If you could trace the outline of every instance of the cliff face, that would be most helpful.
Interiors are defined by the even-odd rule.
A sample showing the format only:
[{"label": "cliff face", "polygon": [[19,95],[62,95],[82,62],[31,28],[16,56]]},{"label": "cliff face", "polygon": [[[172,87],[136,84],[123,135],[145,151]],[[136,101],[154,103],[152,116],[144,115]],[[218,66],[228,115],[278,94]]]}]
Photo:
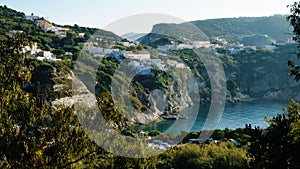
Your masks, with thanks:
[{"label": "cliff face", "polygon": [[84,83],[74,76],[74,75],[71,71],[71,79],[72,81],[71,85],[72,85],[70,90],[72,90],[72,95],[68,97],[64,97],[58,98],[51,103],[54,105],[54,106],[63,104],[68,106],[72,106],[76,103],[84,105],[91,108],[96,106],[96,102],[97,100],[94,94],[92,94],[84,84]]},{"label": "cliff face", "polygon": [[[149,96],[149,100],[150,106],[149,110],[147,112],[143,112],[137,111],[137,113],[132,113],[130,118],[128,119],[130,123],[136,123],[145,124],[161,120],[160,115],[164,114],[164,110],[166,107],[174,111],[180,110],[187,107],[193,103],[186,90],[181,90],[177,92],[171,92],[173,94],[167,102],[166,96],[163,92],[158,90],[154,90]],[[84,105],[91,108],[96,106],[97,100],[95,94],[91,93],[88,89],[84,83],[74,76],[71,71],[72,85],[71,89],[72,91],[72,96],[58,98],[52,102],[54,106],[62,104],[69,106],[71,106],[77,103]],[[61,92],[65,89],[60,87],[63,84],[57,84],[53,87],[57,89],[57,92]],[[140,97],[142,96],[137,96]]]},{"label": "cliff face", "polygon": [[239,54],[235,57],[239,64],[237,65],[236,69],[227,70],[227,78],[237,83],[238,90],[242,93],[248,95],[253,98],[257,98],[269,100],[276,100],[287,101],[293,98],[298,101],[300,101],[300,83],[295,82],[294,78],[288,75],[290,70],[287,64],[287,60],[295,60],[296,46],[294,45],[280,46],[274,51],[252,51],[247,53],[243,53]]},{"label": "cliff face", "polygon": [[246,86],[242,85],[241,87],[241,91],[246,92],[248,92],[252,97],[256,97],[265,99],[270,100],[281,100],[283,101],[290,100],[291,98],[298,99],[300,98],[296,96],[299,94],[300,85],[295,82],[293,78],[288,76],[288,71],[277,72],[273,70],[265,70],[268,68],[262,67],[255,67],[251,70],[253,70],[253,76],[252,74],[253,81],[248,81],[248,85]]},{"label": "cliff face", "polygon": [[72,73],[70,69],[68,67],[52,63],[48,63],[39,61],[31,61],[32,65],[34,65],[34,69],[32,73],[32,77],[30,83],[27,84],[23,86],[23,89],[31,93],[36,97],[38,106],[39,105],[41,105],[47,102],[56,100],[57,99],[64,97],[70,96],[72,93]]},{"label": "cliff face", "polygon": [[273,63],[273,67],[264,66],[263,63],[257,63],[257,65],[255,66],[248,67],[244,65],[240,65],[237,70],[232,71],[228,73],[227,79],[234,81],[237,85],[236,89],[237,91],[237,95],[238,96],[234,97],[228,94],[228,98],[231,100],[244,100],[242,99],[245,95],[249,95],[252,98],[256,98],[268,100],[273,101],[271,100],[282,101],[288,101],[291,99],[298,101],[300,101],[300,84],[295,81],[293,77],[288,76],[289,70],[287,66],[281,63],[283,65]]}]

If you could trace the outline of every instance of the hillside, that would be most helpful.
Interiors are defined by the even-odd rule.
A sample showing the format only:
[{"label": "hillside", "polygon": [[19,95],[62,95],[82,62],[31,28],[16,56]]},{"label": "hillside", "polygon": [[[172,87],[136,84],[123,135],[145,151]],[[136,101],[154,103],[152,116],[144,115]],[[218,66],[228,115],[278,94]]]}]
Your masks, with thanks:
[{"label": "hillside", "polygon": [[[180,90],[174,81],[176,78],[170,76],[164,71],[168,64],[176,67],[180,67],[179,61],[184,61],[194,75],[200,87],[192,92],[199,92],[204,102],[210,100],[210,82],[205,67],[200,59],[193,50],[187,49],[165,52],[154,49],[159,45],[174,43],[179,44],[194,41],[208,40],[204,34],[191,24],[161,24],[154,26],[153,33],[147,35],[140,39],[143,45],[130,44],[134,46],[125,46],[120,43],[115,43],[123,39],[112,33],[98,29],[81,27],[77,25],[71,26],[48,23],[49,27],[59,28],[66,31],[65,35],[46,30],[49,28],[37,26],[36,20],[43,20],[43,18],[38,18],[34,20],[26,19],[25,14],[13,10],[6,7],[0,7],[0,23],[5,26],[0,28],[1,36],[11,36],[12,32],[24,31],[32,42],[37,42],[39,48],[57,53],[58,58],[62,58],[62,62],[46,62],[29,59],[28,63],[34,66],[33,77],[26,90],[34,93],[36,97],[45,98],[39,102],[50,101],[71,96],[72,79],[74,75],[83,82],[90,91],[95,91],[96,96],[105,99],[111,98],[111,83],[116,70],[126,56],[139,57],[146,54],[150,59],[133,59],[130,64],[136,73],[130,85],[130,95],[129,99],[134,108],[142,112],[151,111],[148,115],[141,113],[133,121],[139,123],[145,123],[153,121],[161,113],[174,111],[178,108],[183,108],[192,104],[188,91]],[[291,95],[283,95],[279,97],[278,93],[293,93],[293,97],[300,100],[299,86],[286,76],[288,73],[287,56],[294,57],[291,53],[295,53],[295,46],[278,46],[274,51],[261,47],[255,49],[247,48],[233,54],[229,49],[223,48],[216,50],[214,54],[219,55],[223,63],[227,79],[228,91],[227,101],[239,101],[243,96],[247,96],[271,100],[282,99],[289,100]],[[231,25],[231,30],[212,30],[213,25],[218,25],[216,19],[213,24],[210,20],[204,23],[210,23],[210,32],[206,33],[211,38],[225,32],[233,39],[242,37],[243,43],[250,45],[253,41],[259,45],[266,43],[272,43],[273,39],[277,40],[284,39],[284,34],[276,33],[282,31],[284,26],[278,23],[279,30],[274,31],[267,36],[263,35],[264,31],[255,27],[254,25],[270,25],[263,30],[271,29],[271,25],[276,25],[270,22],[285,16],[272,16],[274,17],[250,18],[239,18],[219,20],[223,25]],[[159,108],[150,104],[151,93],[154,89],[159,89],[166,93],[171,91],[167,105]],[[101,57],[88,52],[92,49],[111,51],[108,55],[103,53]],[[175,77],[186,73],[183,69],[172,70]],[[128,80],[124,74],[119,74],[119,79],[122,83]],[[208,49],[199,47],[199,52],[205,54]],[[83,47],[83,43],[88,41],[89,46]],[[71,56],[66,55],[65,52],[73,52]],[[245,23],[245,25],[239,27],[238,24]],[[75,62],[76,70],[72,69]],[[125,106],[120,111],[127,110]],[[124,102],[120,96],[120,103]],[[123,41],[124,44],[132,42]],[[105,51],[96,53],[99,55]],[[77,59],[80,54],[81,60]],[[199,21],[199,25],[204,24]],[[275,64],[276,70],[273,69]]]},{"label": "hillside", "polygon": [[[206,36],[211,40],[216,37],[224,37],[227,41],[232,43],[237,42],[244,43],[251,46],[261,46],[271,44],[275,42],[286,42],[290,37],[291,39],[292,29],[286,19],[287,16],[283,15],[275,15],[268,17],[248,17],[232,18],[214,19],[194,21],[186,23],[180,24],[158,24],[153,26],[151,33],[166,35],[179,40],[183,41],[204,41]],[[256,42],[261,41],[261,44]],[[196,29],[199,28],[200,30]]]},{"label": "hillside", "polygon": [[43,17],[31,15],[26,15],[23,13],[9,8],[5,6],[0,6],[0,36],[5,36],[23,32],[26,34],[31,42],[36,42],[39,49],[52,52],[57,55],[61,58],[65,58],[64,56],[65,52],[70,52],[73,54],[71,59],[76,60],[81,49],[83,43],[90,39],[91,36],[96,34],[100,39],[98,43],[106,44],[111,42],[120,40],[121,38],[111,32],[106,31],[94,28],[82,27],[75,24],[74,26],[64,25],[59,25],[45,19]]},{"label": "hillside", "polygon": [[[120,40],[121,38],[111,32],[106,31],[94,28],[82,27],[75,24],[74,26],[64,25],[59,25],[46,20],[42,17],[31,15],[26,15],[23,13],[9,8],[5,6],[0,6],[0,37],[10,37],[18,33],[25,33],[30,43],[28,47],[29,48],[34,48],[30,46],[35,43],[37,44],[35,51],[46,51],[57,56],[54,57],[62,60],[55,62],[35,59],[38,58],[30,54],[34,50],[28,52],[31,56],[26,59],[27,64],[33,66],[34,70],[32,72],[32,78],[30,83],[23,86],[23,89],[32,93],[36,98],[39,105],[45,102],[69,96],[72,94],[72,80],[74,64],[80,54],[84,44],[89,40],[95,40],[95,43],[102,45],[112,44],[112,42]],[[40,22],[45,22],[45,25],[41,25]]]},{"label": "hillside", "polygon": [[[89,89],[83,91],[97,97],[97,99],[107,99],[111,98],[111,81],[114,75],[116,68],[120,65],[119,61],[111,56],[115,56],[114,54],[123,52],[128,53],[147,53],[141,45],[131,46],[127,47],[116,43],[123,40],[111,32],[98,29],[81,27],[77,25],[71,26],[52,23],[42,18],[33,15],[27,16],[23,13],[4,7],[0,7],[1,11],[1,23],[7,26],[0,29],[2,33],[0,36],[12,36],[18,33],[27,33],[30,42],[36,42],[39,49],[56,53],[63,61],[42,61],[38,60],[32,56],[27,59],[27,64],[33,66],[32,77],[31,82],[23,86],[23,90],[33,93],[37,100],[39,106],[46,102],[58,103],[64,103],[71,106],[74,102],[73,97],[73,89],[74,81],[81,85],[86,85],[81,88]],[[182,91],[172,84],[168,84],[168,80],[173,79],[164,72],[160,70],[151,69],[151,73],[144,75],[137,75],[130,87],[130,100],[134,108],[140,111],[149,113],[143,113],[135,114],[136,116],[133,120],[138,123],[146,123],[154,121],[169,107],[151,107],[149,98],[152,90],[157,89],[161,89],[167,93],[168,85],[173,85],[174,92],[170,99],[170,103],[173,107],[186,107],[191,102],[185,91]],[[90,53],[91,49],[104,49],[107,53],[102,57],[95,56]],[[113,117],[120,112],[109,112],[102,112],[107,114],[107,120]],[[119,77],[121,82],[127,81],[126,76],[122,75]],[[63,34],[58,34],[57,29],[65,31]],[[46,23],[42,26],[38,24],[41,21]],[[153,50],[153,54],[158,55],[157,50]],[[66,54],[66,52],[72,52],[71,56]],[[132,113],[129,110],[124,113]],[[65,64],[66,59],[70,62]],[[84,33],[84,37],[79,35]],[[91,102],[90,99],[85,101]],[[182,98],[181,95],[186,97]]]},{"label": "hillside", "polygon": [[170,36],[182,41],[187,41],[191,40],[196,41],[203,41],[207,40],[207,38],[205,34],[200,30],[192,24],[188,23],[184,23],[182,24],[160,24],[154,25],[152,30],[151,33],[159,34],[164,35]]},{"label": "hillside", "polygon": [[285,15],[276,15],[268,17],[249,17],[233,18],[215,19],[200,21],[193,21],[192,23],[202,30],[206,35],[210,37],[223,36],[233,36],[233,37],[242,35],[263,34],[267,35],[271,38],[275,39],[277,41],[281,42],[285,42],[291,35],[291,29]]}]

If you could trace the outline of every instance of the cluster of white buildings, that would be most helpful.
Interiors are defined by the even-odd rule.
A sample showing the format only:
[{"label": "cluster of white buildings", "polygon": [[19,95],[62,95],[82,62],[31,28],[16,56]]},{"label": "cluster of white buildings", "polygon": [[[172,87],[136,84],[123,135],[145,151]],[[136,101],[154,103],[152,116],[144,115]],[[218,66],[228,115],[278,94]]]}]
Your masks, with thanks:
[{"label": "cluster of white buildings", "polygon": [[[57,35],[62,37],[66,37],[67,33],[69,30],[69,28],[64,28],[55,26],[48,21],[48,20],[40,18],[39,16],[34,16],[34,14],[30,14],[32,15],[25,16],[25,19],[33,21],[36,25],[38,27],[42,29],[46,32],[52,32]],[[79,33],[78,36],[80,37],[84,37],[85,35],[85,33]]]},{"label": "cluster of white buildings", "polygon": [[151,68],[156,68],[161,70],[165,70],[166,69],[164,64],[163,63],[161,59],[150,59],[150,55],[149,54],[149,58],[141,60],[133,60],[127,65],[135,70],[135,74],[140,75],[147,75],[151,74]]},{"label": "cluster of white buildings", "polygon": [[89,54],[95,57],[102,57],[106,55],[112,54],[114,52],[120,52],[120,50],[118,49],[108,49],[97,47],[93,47],[87,50],[88,54]]},{"label": "cluster of white buildings", "polygon": [[[146,57],[142,54],[134,54],[130,51],[126,51],[124,50],[120,51],[120,49],[109,48],[93,47],[94,44],[88,43],[84,43],[83,46],[85,46],[86,50],[87,53],[95,57],[111,56],[112,54],[117,55],[122,55],[125,57],[133,57],[136,59],[141,58],[141,61],[143,57]],[[123,42],[117,42],[117,44],[127,47],[133,46],[137,46],[138,44],[138,42],[131,42],[125,41]],[[82,36],[84,36],[84,34],[79,34]],[[98,45],[97,43],[96,45]]]},{"label": "cluster of white buildings", "polygon": [[244,46],[243,44],[237,43],[233,43],[235,44],[229,44],[224,48],[227,48],[228,49],[230,54],[235,54],[239,53],[243,51],[252,50],[256,50],[256,46]]},{"label": "cluster of white buildings", "polygon": [[27,54],[31,57],[35,58],[39,60],[56,61],[61,61],[61,59],[57,59],[55,55],[49,51],[44,51],[40,49],[38,49],[37,44],[38,43],[32,43],[31,46],[27,46],[23,47],[22,52]]},{"label": "cluster of white buildings", "polygon": [[33,13],[30,15],[25,16],[25,19],[33,21],[37,20],[41,17],[37,16],[36,17]]},{"label": "cluster of white buildings", "polygon": [[122,45],[126,47],[135,46],[139,44],[139,42],[135,41],[137,42],[133,42],[125,41],[124,42],[122,41],[117,43],[120,45]]},{"label": "cluster of white buildings", "polygon": [[[175,60],[166,60],[166,62],[165,62],[161,59],[151,59],[151,57],[150,53],[134,53],[131,51],[126,51],[118,49],[109,48],[93,47],[87,47],[86,52],[94,57],[102,57],[113,58],[117,60],[118,62],[122,62],[125,59],[130,59],[128,65],[130,68],[130,70],[132,70],[138,75],[147,75],[151,74],[151,70],[152,68],[156,68],[162,70],[167,70],[167,69],[166,65],[170,67],[183,68],[188,68],[182,63],[180,63]],[[130,44],[132,45],[136,45],[135,43],[129,42],[118,42],[118,44],[123,45],[130,46]]]},{"label": "cluster of white buildings", "polygon": [[192,43],[188,44],[177,44],[179,45],[173,44],[169,45],[159,46],[158,45],[157,50],[165,51],[176,50],[188,49],[203,48],[218,48],[222,47],[217,44],[211,44],[210,41],[193,41]]},{"label": "cluster of white buildings", "polygon": [[46,32],[52,32],[57,35],[62,37],[66,37],[67,33],[68,30],[69,32],[69,28],[63,28],[55,26],[48,21],[44,19],[38,19],[40,20],[35,20],[35,22],[36,26],[42,29]]},{"label": "cluster of white buildings", "polygon": [[228,44],[227,40],[221,37],[214,37],[213,40],[214,40],[218,43],[223,45],[227,45]]},{"label": "cluster of white buildings", "polygon": [[173,67],[181,69],[189,68],[182,63],[177,62],[179,61],[167,59],[168,60],[164,61],[161,59],[150,59],[150,54],[144,54],[147,55],[147,58],[141,60],[128,57],[129,58],[133,60],[127,65],[132,66],[135,71],[136,74],[141,75],[147,75],[151,74],[151,68],[154,68],[165,71],[169,69],[167,68]]},{"label": "cluster of white buildings", "polygon": [[[207,48],[211,48],[215,49],[220,48],[228,49],[229,53],[231,54],[235,54],[239,53],[243,51],[251,50],[255,50],[258,48],[255,46],[244,46],[244,45],[237,42],[238,43],[228,43],[226,40],[226,39],[219,37],[214,37],[213,40],[216,44],[213,44],[209,41],[194,41],[189,44],[179,44],[177,45],[173,43],[175,42],[170,42],[173,44],[169,45],[159,46],[158,45],[157,50],[164,51],[178,50],[187,49]],[[289,40],[285,43],[276,43],[276,45],[265,45],[264,47],[269,50],[276,50],[278,45],[284,45],[288,43],[293,43],[295,42],[291,39],[287,39]]]}]

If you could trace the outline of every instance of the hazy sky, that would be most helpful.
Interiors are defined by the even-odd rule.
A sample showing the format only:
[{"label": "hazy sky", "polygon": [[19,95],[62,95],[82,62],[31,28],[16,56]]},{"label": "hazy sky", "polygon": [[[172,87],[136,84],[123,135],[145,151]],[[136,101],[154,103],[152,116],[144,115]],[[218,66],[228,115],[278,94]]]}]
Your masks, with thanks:
[{"label": "hazy sky", "polygon": [[101,28],[112,22],[127,16],[146,13],[158,13],[170,15],[180,18],[186,21],[207,19],[216,18],[221,18],[247,16],[269,16],[275,14],[288,14],[289,12],[287,5],[292,4],[295,0],[85,0],[53,0],[49,1],[41,0],[1,0],[0,5],[6,5],[11,8],[24,12],[27,14],[33,13],[46,18],[55,23],[72,25],[76,23],[81,26],[85,26]]}]

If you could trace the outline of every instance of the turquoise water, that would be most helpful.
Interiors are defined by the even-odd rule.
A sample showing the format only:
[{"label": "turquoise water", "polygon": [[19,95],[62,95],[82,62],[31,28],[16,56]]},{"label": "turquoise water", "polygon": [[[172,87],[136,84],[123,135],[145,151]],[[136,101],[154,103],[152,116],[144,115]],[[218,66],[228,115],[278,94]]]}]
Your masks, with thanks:
[{"label": "turquoise water", "polygon": [[[223,113],[216,114],[213,119],[206,119],[211,105],[201,105],[197,115],[196,108],[190,108],[186,109],[183,113],[190,113],[188,119],[181,119],[174,121],[170,120],[157,123],[149,125],[143,125],[136,128],[137,129],[147,131],[153,130],[157,130],[163,132],[177,133],[183,130],[188,131],[200,131],[204,129],[216,129],[214,128],[223,129],[228,128],[232,129],[241,128],[245,127],[245,124],[250,124],[253,126],[259,126],[263,128],[268,126],[268,124],[265,120],[265,116],[269,118],[275,116],[276,114],[283,113],[283,109],[287,108],[288,103],[280,102],[276,102],[262,101],[257,100],[253,101],[234,103],[230,103],[226,104],[225,108]],[[207,126],[203,127],[206,122]]]}]

